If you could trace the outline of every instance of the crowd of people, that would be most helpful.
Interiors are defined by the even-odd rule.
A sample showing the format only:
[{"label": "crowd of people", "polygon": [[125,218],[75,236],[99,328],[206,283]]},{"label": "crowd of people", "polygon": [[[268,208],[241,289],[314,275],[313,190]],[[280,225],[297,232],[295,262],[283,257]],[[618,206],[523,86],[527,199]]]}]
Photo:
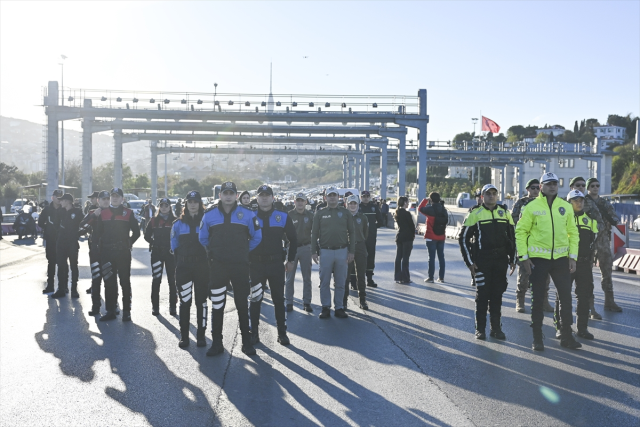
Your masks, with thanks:
[{"label": "crowd of people", "polygon": [[[197,346],[204,346],[210,299],[212,344],[207,355],[222,354],[223,315],[228,292],[232,293],[238,313],[244,354],[255,354],[255,345],[260,342],[259,325],[264,292],[270,290],[275,312],[279,344],[288,345],[287,314],[294,309],[294,286],[298,263],[302,277],[302,310],[312,314],[311,263],[319,264],[321,320],[332,316],[346,319],[349,291],[357,292],[360,308],[368,310],[367,289],[377,287],[374,277],[377,230],[386,223],[380,206],[365,189],[359,196],[347,193],[341,202],[338,188],[330,187],[323,192],[323,201],[311,209],[304,193],[297,194],[291,207],[278,206],[272,187],[260,185],[253,200],[248,192],[239,192],[234,182],[225,182],[217,204],[205,208],[200,192],[190,191],[177,209],[168,198],[160,198],[157,208],[150,201],[142,207],[144,239],[149,243],[151,271],[151,314],[160,314],[160,290],[164,270],[169,288],[169,314],[179,315],[181,337],[178,344],[182,348],[189,347],[190,307],[196,301]],[[542,333],[543,311],[553,311],[556,330],[561,346],[573,349],[582,346],[573,338],[571,284],[576,281],[578,338],[594,339],[587,327],[589,319],[601,318],[594,308],[592,267],[597,259],[602,273],[606,310],[622,311],[614,302],[611,276],[610,227],[618,221],[612,206],[598,195],[599,181],[577,177],[571,180],[571,191],[564,200],[558,196],[558,177],[546,172],[541,179],[527,182],[527,196],[517,201],[511,212],[498,202],[498,189],[489,183],[482,188],[478,205],[470,209],[459,235],[459,247],[476,289],[475,338],[486,339],[487,313],[492,337],[506,340],[501,321],[502,296],[508,286],[507,273],[513,274],[518,266],[517,312],[525,312],[524,295],[530,290],[534,350],[543,350]],[[46,239],[47,285],[43,292],[53,298],[78,297],[78,237],[87,233],[92,280],[88,293],[92,294],[91,316],[101,315],[100,321],[115,320],[119,314],[117,299],[122,290],[122,321],[131,321],[131,249],[142,233],[132,210],[124,206],[124,194],[120,188],[90,194],[90,204],[84,213],[75,204],[72,196],[55,189],[51,202],[40,214],[39,223]],[[432,193],[418,205],[418,212],[425,216],[424,237],[429,257],[427,283],[445,282],[444,244],[449,215],[438,192]],[[408,197],[401,196],[393,217],[397,228],[394,279],[397,284],[411,283],[409,261],[417,232]],[[555,309],[547,302],[551,278],[556,289]],[[104,283],[104,315],[102,311],[101,287]],[[436,257],[440,266],[436,280]],[[56,270],[59,287],[54,289]],[[69,267],[71,271],[71,287],[69,292]]]}]

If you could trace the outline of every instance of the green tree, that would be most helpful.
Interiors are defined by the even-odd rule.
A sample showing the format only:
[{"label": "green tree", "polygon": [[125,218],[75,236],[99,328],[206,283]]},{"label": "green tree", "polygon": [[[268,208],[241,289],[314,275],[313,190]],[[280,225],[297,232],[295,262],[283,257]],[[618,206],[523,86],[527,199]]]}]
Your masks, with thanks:
[{"label": "green tree", "polygon": [[406,170],[406,174],[405,177],[406,183],[413,183],[417,182],[417,168],[413,167],[415,168],[410,168]]},{"label": "green tree", "polygon": [[179,182],[172,187],[171,193],[180,197],[185,197],[188,192],[194,190],[199,192],[202,194],[200,183],[194,179],[188,179]]},{"label": "green tree", "polygon": [[586,122],[585,126],[593,133],[593,127],[596,126],[600,126],[600,124],[597,119],[593,118],[589,119],[587,119]]},{"label": "green tree", "polygon": [[143,189],[150,188],[151,184],[150,179],[147,174],[138,174],[134,177],[132,177],[123,182],[123,187],[126,189]]},{"label": "green tree", "polygon": [[507,141],[507,139],[503,133],[500,133],[500,134],[494,137],[494,140],[499,143],[502,143]]},{"label": "green tree", "polygon": [[576,143],[579,141],[578,140],[575,133],[571,131],[567,130],[564,134],[558,137],[559,140],[563,142],[572,143]]},{"label": "green tree", "polygon": [[[113,189],[114,166],[113,162],[112,162],[97,167],[93,169],[93,189],[99,191]],[[130,179],[133,175],[130,167],[126,165],[123,165],[122,178],[123,183]]]},{"label": "green tree", "polygon": [[473,140],[474,136],[474,134],[469,132],[458,133],[453,139],[454,144],[455,143],[459,143],[467,141],[468,142]]},{"label": "green tree", "polygon": [[17,166],[9,165],[8,165],[4,163],[0,163],[0,185],[4,186],[6,184],[13,179],[13,178],[18,170]]},{"label": "green tree", "polygon": [[595,136],[592,132],[592,131],[587,128],[585,130],[579,138],[579,142],[582,142],[587,144],[591,144],[594,142]]},{"label": "green tree", "polygon": [[536,143],[545,143],[549,142],[549,135],[543,132],[540,132],[536,137],[534,141]]},{"label": "green tree", "polygon": [[578,122],[576,119],[574,126],[573,133],[577,135],[579,132],[579,127]]}]

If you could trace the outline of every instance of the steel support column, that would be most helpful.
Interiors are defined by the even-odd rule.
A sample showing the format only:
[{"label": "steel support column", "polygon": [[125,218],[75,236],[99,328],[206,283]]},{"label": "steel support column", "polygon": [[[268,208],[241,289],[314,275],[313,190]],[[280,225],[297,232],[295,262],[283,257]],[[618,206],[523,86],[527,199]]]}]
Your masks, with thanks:
[{"label": "steel support column", "polygon": [[406,134],[399,137],[398,148],[398,164],[397,175],[398,195],[402,196],[406,195]]},{"label": "steel support column", "polygon": [[[93,191],[92,186],[92,150],[93,120],[92,118],[84,118],[82,121],[82,160],[81,199],[85,200]],[[92,100],[84,100],[88,102]]]},{"label": "steel support column", "polygon": [[525,164],[524,164],[518,167],[518,188],[517,199],[524,197],[526,183],[525,182],[525,175],[524,171],[525,167]]},{"label": "steel support column", "polygon": [[157,194],[158,169],[157,149],[158,141],[150,141],[151,157],[151,195],[152,203],[156,206]]},{"label": "steel support column", "polygon": [[[47,181],[46,200],[50,202],[53,191],[58,188],[59,182],[59,163],[58,146],[59,142],[58,119],[56,115],[48,111],[47,124],[46,169]],[[46,102],[46,106],[57,106],[59,101],[58,84],[55,80],[48,82],[48,88]]]},{"label": "steel support column", "polygon": [[121,129],[115,129],[114,132],[114,174],[113,181],[114,187],[122,188],[123,148],[123,135]]},{"label": "steel support column", "polygon": [[[417,199],[421,200],[427,196],[427,146],[427,121],[422,121],[418,129],[418,152],[417,175]],[[427,93],[426,89],[421,89],[418,91],[419,101],[419,115],[427,118]]]},{"label": "steel support column", "polygon": [[[370,179],[369,177],[370,173],[370,156],[369,152],[364,154],[363,169],[363,189],[369,191],[370,183],[369,185]],[[365,152],[368,148],[365,144]]]},{"label": "steel support column", "polygon": [[348,188],[348,171],[347,173],[348,165],[347,156],[343,156],[343,188]]},{"label": "steel support column", "polygon": [[[354,177],[353,188],[361,188],[360,185],[361,173],[360,175],[361,169],[360,170],[361,165],[360,156],[355,156],[354,161]],[[360,154],[360,144],[356,142],[355,147],[355,151]]]},{"label": "steel support column", "polygon": [[347,179],[348,183],[347,187],[349,188],[353,188],[354,178],[354,158],[352,157],[348,157],[348,167],[347,165],[348,172]]},{"label": "steel support column", "polygon": [[388,158],[387,153],[387,146],[383,145],[381,148],[380,163],[380,199],[387,199],[387,162]]}]

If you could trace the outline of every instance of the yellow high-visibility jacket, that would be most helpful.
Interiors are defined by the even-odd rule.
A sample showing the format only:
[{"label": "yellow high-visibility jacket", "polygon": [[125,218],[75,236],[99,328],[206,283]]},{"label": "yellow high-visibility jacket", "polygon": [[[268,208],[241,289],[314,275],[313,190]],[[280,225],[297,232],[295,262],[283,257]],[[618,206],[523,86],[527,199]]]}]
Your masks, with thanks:
[{"label": "yellow high-visibility jacket", "polygon": [[550,209],[546,197],[541,192],[539,196],[526,205],[521,213],[521,217],[517,224],[515,233],[517,250],[520,262],[530,258],[558,259],[568,256],[577,261],[579,241],[579,232],[575,223],[572,205],[559,197],[555,198]]}]

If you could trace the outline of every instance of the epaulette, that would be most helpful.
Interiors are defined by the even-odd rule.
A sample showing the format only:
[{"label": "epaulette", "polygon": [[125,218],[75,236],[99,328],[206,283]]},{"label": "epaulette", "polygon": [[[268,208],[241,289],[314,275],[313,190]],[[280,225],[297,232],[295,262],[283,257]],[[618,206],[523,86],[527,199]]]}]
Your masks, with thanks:
[{"label": "epaulette", "polygon": [[481,207],[483,205],[477,205],[475,206],[474,206],[470,208],[469,209],[468,211],[469,213],[476,209]]},{"label": "epaulette", "polygon": [[509,210],[508,209],[506,204],[498,204],[498,206],[505,210]]}]

